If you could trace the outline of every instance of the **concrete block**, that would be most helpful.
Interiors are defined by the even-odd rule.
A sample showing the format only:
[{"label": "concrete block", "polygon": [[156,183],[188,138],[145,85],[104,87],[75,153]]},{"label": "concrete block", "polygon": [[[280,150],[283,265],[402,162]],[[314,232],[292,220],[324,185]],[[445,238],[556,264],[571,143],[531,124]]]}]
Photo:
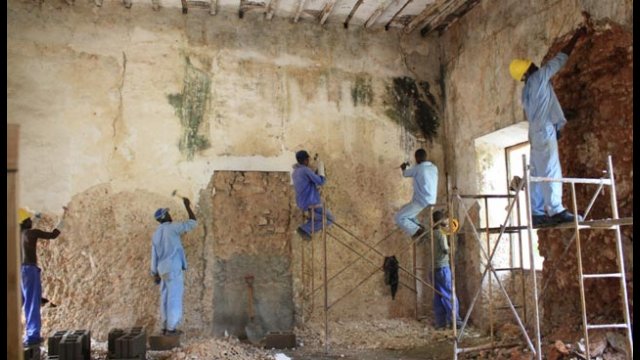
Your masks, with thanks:
[{"label": "concrete block", "polygon": [[59,353],[60,360],[77,360],[84,359],[84,355],[82,352],[82,346],[83,336],[78,336],[69,333],[63,337],[59,347],[60,355]]},{"label": "concrete block", "polygon": [[151,335],[149,338],[149,345],[150,349],[155,351],[162,350],[169,350],[180,346],[180,336]]},{"label": "concrete block", "polygon": [[31,346],[24,349],[23,359],[26,360],[40,360],[41,353],[40,346]]},{"label": "concrete block", "polygon": [[113,329],[109,332],[108,339],[108,359],[146,359],[146,341],[147,343],[146,333],[143,327],[130,327],[132,328],[120,329]]},{"label": "concrete block", "polygon": [[52,336],[48,337],[47,341],[48,353],[48,357],[60,355],[59,354],[59,345],[62,339],[68,332],[67,330],[62,330],[64,331],[59,331],[55,332]]},{"label": "concrete block", "polygon": [[265,338],[265,348],[269,349],[273,348],[280,349],[292,348],[296,347],[296,338],[294,333],[288,332],[269,332]]}]

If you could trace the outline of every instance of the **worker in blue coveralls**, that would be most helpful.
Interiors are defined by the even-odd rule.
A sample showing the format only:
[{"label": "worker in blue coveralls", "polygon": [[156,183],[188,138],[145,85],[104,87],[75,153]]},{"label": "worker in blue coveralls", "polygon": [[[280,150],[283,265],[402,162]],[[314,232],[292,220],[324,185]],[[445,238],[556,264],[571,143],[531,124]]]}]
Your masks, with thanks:
[{"label": "worker in blue coveralls", "polygon": [[[531,60],[514,59],[511,63],[509,69],[512,76],[515,80],[525,82],[522,94],[522,102],[529,124],[528,132],[530,148],[531,175],[535,177],[561,178],[562,174],[558,151],[558,140],[560,136],[560,132],[566,123],[565,117],[551,83],[551,78],[565,64],[577,41],[580,37],[586,34],[586,29],[583,25],[573,36],[560,52],[539,69]],[[562,204],[562,182],[532,182],[530,190],[533,226],[569,222],[574,221],[574,215],[565,209]],[[578,214],[578,222],[583,220]]]},{"label": "worker in blue coveralls", "polygon": [[395,216],[395,222],[407,235],[411,236],[414,240],[419,238],[426,230],[430,225],[430,219],[427,219],[426,229],[417,219],[417,215],[426,208],[435,204],[437,197],[438,171],[437,167],[432,163],[426,160],[427,155],[425,149],[417,149],[415,153],[416,166],[410,168],[408,163],[403,163],[400,168],[404,177],[413,177],[413,196],[410,202],[403,206]]},{"label": "worker in blue coveralls", "polygon": [[62,217],[52,232],[48,232],[37,229],[33,229],[32,213],[23,207],[18,210],[18,220],[21,232],[21,285],[23,304],[23,309],[25,316],[26,323],[25,334],[23,341],[24,347],[29,347],[41,344],[43,340],[41,337],[41,315],[40,311],[42,295],[41,274],[41,270],[38,266],[37,257],[37,246],[38,240],[47,240],[56,239],[60,234],[63,227],[63,220],[67,210],[64,206],[64,212]]},{"label": "worker in blue coveralls", "polygon": [[442,294],[434,292],[433,307],[436,329],[452,328],[452,297],[456,303],[455,311],[456,323],[458,329],[462,327],[462,321],[460,317],[457,297],[453,294],[452,285],[452,280],[450,266],[450,254],[448,241],[443,231],[443,227],[448,227],[448,219],[444,217],[444,213],[440,210],[433,212],[434,236],[434,285],[435,289]]},{"label": "worker in blue coveralls", "polygon": [[158,208],[154,215],[155,219],[160,223],[152,237],[151,272],[155,279],[156,284],[160,284],[160,300],[162,331],[163,335],[180,335],[181,331],[176,329],[182,319],[182,305],[184,288],[183,271],[187,271],[187,262],[180,236],[185,233],[194,229],[197,225],[196,217],[191,208],[189,199],[185,197],[183,202],[189,217],[188,221],[180,222],[173,222],[168,208]]},{"label": "worker in blue coveralls", "polygon": [[[304,213],[313,212],[313,223],[310,215],[306,222],[297,228],[298,233],[304,240],[310,240],[312,232],[317,232],[323,228],[322,210],[323,204],[322,204],[318,187],[324,185],[326,179],[324,165],[322,161],[318,161],[317,170],[314,172],[309,166],[310,157],[306,150],[299,150],[296,154],[297,163],[293,165],[292,179],[296,194],[296,204]],[[328,209],[324,209],[327,225],[332,225],[334,218]]]}]

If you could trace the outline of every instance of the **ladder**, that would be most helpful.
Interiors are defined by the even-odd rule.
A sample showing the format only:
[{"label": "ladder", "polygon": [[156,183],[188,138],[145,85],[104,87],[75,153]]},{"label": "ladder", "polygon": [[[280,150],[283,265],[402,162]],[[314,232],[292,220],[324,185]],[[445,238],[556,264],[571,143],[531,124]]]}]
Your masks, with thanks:
[{"label": "ladder", "polygon": [[[572,209],[574,214],[578,214],[576,197],[575,184],[597,184],[601,186],[610,186],[610,203],[612,215],[612,219],[606,220],[578,222],[577,216],[571,226],[575,229],[575,234],[578,269],[578,276],[580,293],[584,340],[587,360],[591,360],[589,340],[589,330],[604,329],[625,329],[627,334],[627,353],[629,358],[633,358],[633,342],[628,300],[621,233],[620,226],[632,224],[632,220],[619,218],[616,195],[615,180],[611,156],[609,155],[607,161],[608,179],[553,178],[535,177],[530,176],[529,168],[526,164],[526,156],[523,154],[523,165],[525,177],[525,182],[527,186],[526,197],[529,221],[528,230],[531,236],[532,229],[531,214],[531,204],[529,188],[529,184],[533,182],[558,182],[570,184],[571,192]],[[584,284],[587,279],[602,279],[605,278],[618,278],[620,283],[620,293],[623,309],[624,323],[604,324],[589,324],[587,320],[586,301]],[[584,228],[614,230],[616,240],[616,258],[618,273],[585,274],[583,269],[580,236],[580,230]],[[538,332],[538,342],[540,341]]]}]

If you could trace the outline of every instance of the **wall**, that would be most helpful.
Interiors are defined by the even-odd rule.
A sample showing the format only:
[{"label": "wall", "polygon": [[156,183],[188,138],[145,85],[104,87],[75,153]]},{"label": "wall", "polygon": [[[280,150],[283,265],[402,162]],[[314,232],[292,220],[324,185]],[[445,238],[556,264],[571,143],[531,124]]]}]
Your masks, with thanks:
[{"label": "wall", "polygon": [[[416,47],[420,36],[400,37],[396,31],[367,33],[360,29],[343,29],[341,25],[294,24],[275,19],[271,22],[222,14],[212,17],[205,11],[190,11],[187,17],[174,9],[151,10],[151,4],[127,9],[113,1],[99,8],[87,3],[68,4],[11,0],[7,5],[8,121],[21,124],[21,201],[46,215],[40,227],[50,229],[66,204],[70,210],[62,237],[40,249],[44,294],[61,306],[44,310],[44,334],[62,328],[90,328],[99,339],[113,326],[157,325],[157,289],[148,274],[151,233],[157,225],[151,216],[157,207],[169,206],[178,220],[187,217],[177,199],[170,196],[173,190],[190,197],[203,224],[213,212],[209,200],[216,187],[211,180],[217,170],[290,172],[296,150],[303,148],[323,156],[329,180],[323,192],[337,220],[362,239],[373,242],[394,230],[393,215],[411,196],[411,182],[402,178],[398,167],[424,141],[430,159],[443,168],[441,112],[442,105],[437,55]],[[332,310],[331,316],[365,318],[413,316],[414,305],[411,292],[404,288],[392,302],[380,273]],[[197,285],[211,268],[194,259],[194,268],[186,274],[187,297],[200,299],[185,303],[186,331],[210,333],[213,325],[201,316],[210,309],[213,288]],[[183,239],[188,257],[213,259],[204,244],[213,236],[209,228],[202,225]],[[372,265],[363,261],[343,276],[331,296],[333,300],[371,271]],[[331,270],[354,261],[357,257],[335,242],[330,248]],[[403,244],[404,237],[397,232],[379,251],[392,254]],[[300,240],[292,230],[289,234],[294,247]],[[382,259],[372,255],[371,259],[382,266]],[[400,263],[410,264],[409,254]]]},{"label": "wall", "polygon": [[[476,138],[525,120],[520,100],[522,84],[513,81],[508,72],[509,61],[517,57],[527,57],[539,63],[556,39],[566,35],[583,20],[581,12],[587,10],[596,21],[607,18],[624,26],[627,30],[632,28],[632,1],[543,1],[539,0],[521,1],[509,0],[505,1],[482,1],[441,35],[437,33],[430,34],[424,44],[426,48],[439,46],[441,53],[441,69],[444,85],[445,121],[443,126],[446,140],[445,151],[445,164],[453,185],[458,187],[461,193],[475,193],[480,190],[482,179],[476,171],[477,156],[472,145]],[[461,262],[458,266],[467,281],[458,285],[463,309],[478,289],[481,267],[479,250],[473,239],[463,235],[460,239]],[[485,311],[474,310],[474,324],[486,324]]]},{"label": "wall", "polygon": [[[563,105],[568,122],[559,141],[560,158],[564,171],[573,177],[584,178],[599,178],[607,168],[607,157],[611,155],[616,186],[617,206],[620,218],[633,217],[633,39],[632,32],[618,24],[607,21],[596,21],[586,40],[579,43],[563,71],[559,72],[554,80],[554,86],[559,100]],[[569,231],[556,230],[547,232],[538,231],[541,253],[545,258],[545,267],[543,275],[549,278],[549,284],[543,303],[548,310],[544,320],[547,328],[557,333],[570,334],[577,338],[581,335],[573,325],[582,323],[581,318],[576,247],[575,241],[571,243],[565,256],[564,249],[573,234]],[[585,281],[587,320],[589,324],[624,323],[619,279],[591,279]],[[611,230],[586,230],[580,232],[583,270],[584,274],[617,273],[615,233]],[[624,252],[624,262],[630,312],[633,313],[633,226],[623,226],[621,239]],[[609,186],[596,199],[587,219],[608,219],[612,217]],[[579,211],[583,214],[598,187],[591,185],[576,185],[576,200]],[[564,45],[567,39],[560,39],[552,45],[546,58],[553,54]],[[570,188],[564,187],[563,200],[566,207],[570,208],[572,203]]]}]

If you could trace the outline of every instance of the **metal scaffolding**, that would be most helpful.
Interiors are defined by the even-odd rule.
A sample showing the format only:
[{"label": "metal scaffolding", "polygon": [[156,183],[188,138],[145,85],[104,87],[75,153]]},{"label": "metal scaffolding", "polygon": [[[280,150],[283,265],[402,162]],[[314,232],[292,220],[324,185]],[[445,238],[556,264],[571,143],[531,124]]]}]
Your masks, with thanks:
[{"label": "metal scaffolding", "polygon": [[[620,226],[633,224],[633,218],[619,218],[618,212],[612,161],[609,155],[608,160],[607,178],[600,179],[554,178],[530,177],[525,155],[523,155],[523,170],[526,178],[519,182],[515,190],[515,195],[503,196],[510,199],[505,220],[499,228],[490,228],[488,224],[488,195],[461,196],[454,190],[450,200],[450,209],[454,209],[455,200],[462,209],[484,256],[486,263],[480,284],[488,274],[493,274],[503,294],[529,348],[538,360],[542,360],[539,311],[538,304],[551,277],[546,279],[540,298],[538,292],[532,237],[533,229],[531,215],[530,184],[536,182],[558,182],[571,184],[572,213],[578,214],[578,210],[575,192],[575,184],[596,184],[598,188],[587,206],[584,217],[586,219],[599,194],[604,186],[610,186],[610,202],[612,214],[612,219],[593,220],[578,222],[577,216],[574,222],[538,227],[534,230],[568,228],[575,229],[573,236],[565,247],[564,254],[575,239],[576,240],[583,329],[587,359],[590,359],[588,331],[595,329],[627,329],[628,352],[633,358],[633,344],[627,294]],[[533,326],[535,347],[507,292],[496,273],[500,269],[493,267],[493,258],[502,236],[506,233],[518,232],[528,230],[528,242],[531,273],[533,304]],[[620,282],[620,294],[623,305],[623,314],[625,322],[620,324],[588,324],[584,288],[584,279],[618,278]],[[605,229],[614,230],[616,235],[616,260],[618,267],[618,273],[600,274],[583,274],[580,240],[580,229]],[[464,198],[485,199],[485,215],[487,219],[486,234],[499,233],[495,245],[491,249],[489,240],[487,243],[488,255],[483,248],[481,238],[467,209],[462,200]],[[461,353],[496,348],[493,339],[493,325],[492,294],[490,294],[490,314],[491,344],[466,348],[459,347],[467,323],[481,290],[481,286],[474,296],[463,322],[460,334],[457,334],[457,328],[454,324],[454,359]],[[527,217],[527,226],[522,226],[519,218],[516,226],[508,226],[514,205],[518,204],[518,194],[525,189]],[[452,279],[455,295],[455,264],[452,258]],[[451,240],[452,254],[455,254],[456,241],[454,234]],[[526,306],[526,288],[523,284],[523,306]],[[522,245],[520,248],[520,266],[522,266]],[[553,274],[555,268],[551,267],[549,274]],[[526,308],[523,312],[526,321]],[[489,283],[491,293],[491,281]]]},{"label": "metal scaffolding", "polygon": [[[493,292],[491,274],[495,280],[506,301],[528,347],[538,360],[542,360],[539,303],[552,276],[547,277],[539,298],[532,237],[533,230],[568,228],[575,228],[573,236],[565,247],[564,254],[568,251],[569,246],[576,240],[584,338],[587,351],[586,357],[590,360],[588,331],[594,329],[614,328],[627,330],[628,354],[633,354],[633,344],[627,294],[620,226],[633,224],[633,218],[619,218],[611,156],[608,157],[608,178],[597,179],[553,178],[530,177],[525,155],[523,155],[523,169],[525,176],[512,190],[516,194],[498,195],[461,195],[454,188],[447,202],[449,224],[453,224],[455,205],[460,208],[477,242],[486,263],[480,281],[481,285],[475,293],[458,333],[455,311],[451,313],[454,338],[453,343],[454,360],[458,358],[458,354],[507,346],[495,343],[493,327]],[[322,286],[315,287],[314,281],[315,275],[314,239],[318,237],[312,227],[312,239],[307,246],[304,241],[301,248],[302,276],[302,321],[305,322],[304,301],[310,299],[312,313],[315,293],[322,289],[324,297],[323,307],[325,334],[324,345],[327,353],[329,336],[328,315],[331,308],[349,295],[379,271],[383,271],[380,262],[372,261],[369,256],[373,252],[381,257],[386,256],[376,248],[399,230],[396,228],[373,245],[363,241],[345,227],[334,221],[333,225],[368,249],[363,253],[344,241],[332,231],[327,231],[325,209],[321,204],[323,227],[319,232],[323,247]],[[591,220],[553,225],[533,228],[531,218],[530,184],[536,182],[558,182],[570,184],[573,214],[578,214],[574,184],[594,184],[599,186],[584,212],[585,220],[604,186],[610,186],[612,219]],[[625,324],[588,324],[584,290],[584,279],[619,278]],[[583,274],[579,231],[582,229],[608,229],[616,231],[616,258],[619,272],[611,274]],[[413,278],[415,282],[413,288],[400,280],[399,284],[416,293],[416,317],[418,317],[418,285],[423,285],[432,289],[433,293],[442,294],[434,288],[433,270],[434,242],[433,223],[430,231],[409,242],[399,254],[412,250],[412,272],[401,266],[398,269]],[[482,289],[482,283],[489,274],[490,344],[470,347],[461,347],[464,331]],[[353,287],[330,304],[328,295],[329,283],[360,260],[364,260],[373,266],[373,270]],[[518,234],[519,266],[511,265],[507,268],[493,267],[494,256],[504,234]],[[347,264],[329,278],[327,259],[327,236],[359,257]],[[417,275],[416,243],[429,233],[431,240],[431,285]],[[521,276],[522,306],[515,305],[497,273],[500,271],[519,271]],[[526,301],[528,296],[523,265],[523,244],[521,231],[528,231],[528,243],[530,271],[533,319],[528,319]],[[479,231],[462,199],[482,199],[485,206],[486,226]],[[489,200],[493,198],[507,199],[508,203],[503,223],[498,227],[491,227],[489,221]],[[456,294],[456,273],[455,269],[456,235],[455,230],[450,234],[450,264],[452,275],[452,293]],[[521,224],[519,195],[521,191],[525,193],[527,218],[526,225]],[[305,262],[305,247],[310,247],[311,257],[311,270]],[[529,324],[534,330],[533,342],[524,324]],[[480,235],[487,235],[486,252]],[[490,234],[497,234],[494,245],[491,247]],[[314,223],[314,209],[310,209],[312,224]],[[517,214],[516,220],[512,218],[514,207]],[[522,319],[516,308],[522,308]],[[428,214],[432,220],[433,206]],[[452,303],[452,309],[456,308],[458,304]],[[553,274],[553,266],[548,274]],[[455,295],[450,298],[455,302]]]},{"label": "metal scaffolding", "polygon": [[[303,241],[301,245],[301,276],[303,289],[302,294],[302,322],[306,322],[304,301],[310,299],[311,305],[310,314],[313,310],[314,296],[319,290],[323,290],[324,303],[323,308],[325,335],[324,343],[326,354],[328,350],[329,337],[328,314],[331,308],[354,292],[375,274],[379,271],[384,271],[380,265],[382,261],[375,262],[369,258],[368,254],[375,253],[382,260],[386,256],[376,248],[398,231],[397,227],[373,245],[371,245],[354,234],[344,226],[334,221],[333,226],[342,231],[352,239],[364,246],[367,250],[362,252],[352,246],[338,236],[335,232],[327,230],[326,223],[325,209],[321,204],[310,209],[312,229],[312,241]],[[358,283],[332,302],[328,302],[329,283],[334,280],[341,274],[360,260],[364,260],[373,266],[373,271],[365,276]],[[432,289],[434,294],[444,295],[434,288],[433,283],[429,283],[417,276],[416,255],[416,243],[421,242],[429,233],[431,237],[431,245],[433,249],[433,226],[430,231],[423,234],[417,238],[404,243],[397,255],[401,255],[412,249],[412,271],[400,265],[398,269],[416,281],[413,287],[401,281],[398,283],[416,294],[416,319],[418,316],[418,301],[417,286],[422,285]],[[350,262],[329,277],[328,272],[327,251],[327,236],[357,256],[355,260]],[[322,285],[315,287],[313,282],[315,268],[314,251],[314,240],[320,237],[323,249],[322,278]],[[315,207],[322,208],[323,226],[317,233],[313,227],[315,218],[314,211]],[[311,265],[305,263],[305,252],[311,252]],[[432,216],[433,208],[444,206],[439,204],[430,208],[429,216]],[[305,247],[310,247],[310,250],[305,251]]]}]

